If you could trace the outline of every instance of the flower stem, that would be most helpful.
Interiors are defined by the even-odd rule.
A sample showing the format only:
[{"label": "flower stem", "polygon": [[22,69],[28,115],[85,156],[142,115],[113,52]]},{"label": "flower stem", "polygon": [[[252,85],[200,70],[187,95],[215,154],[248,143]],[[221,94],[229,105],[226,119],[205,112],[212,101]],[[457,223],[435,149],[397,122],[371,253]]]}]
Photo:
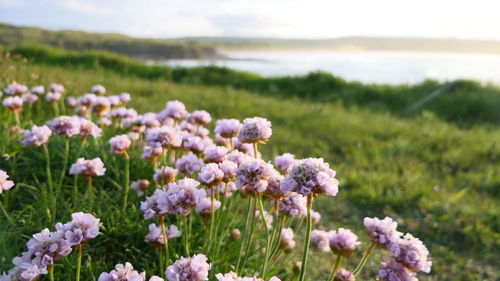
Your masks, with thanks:
[{"label": "flower stem", "polygon": [[209,252],[210,251],[213,233],[214,224],[215,216],[214,218],[215,210],[214,212],[215,191],[213,186],[210,186],[211,198],[211,214],[210,218],[209,235],[208,243],[207,248],[207,252]]},{"label": "flower stem", "polygon": [[342,257],[341,255],[337,255],[335,263],[333,269],[329,278],[328,281],[333,281],[336,275],[339,268],[340,268]]},{"label": "flower stem", "polygon": [[69,137],[65,136],[65,148],[63,162],[63,168],[61,171],[60,177],[59,180],[59,189],[63,182],[63,181],[66,171],[68,163],[69,151]]},{"label": "flower stem", "polygon": [[250,224],[249,236],[245,249],[245,253],[244,258],[242,264],[242,268],[244,268],[246,262],[249,256],[250,252],[250,247],[253,241],[253,236],[255,227],[256,213],[255,215],[256,203],[257,203],[256,199],[253,199],[252,202],[252,207],[250,211],[251,213],[252,218]]},{"label": "flower stem", "polygon": [[14,223],[13,222],[12,218],[10,216],[4,206],[1,200],[0,203],[0,208],[4,214],[10,224]]},{"label": "flower stem", "polygon": [[168,242],[166,230],[164,220],[164,216],[160,216],[160,223],[162,231],[163,239],[164,243],[164,247],[166,252],[165,257],[166,255],[165,265],[163,269],[162,267],[162,271],[163,273],[166,269],[167,264],[168,266],[169,260],[169,255]]},{"label": "flower stem", "polygon": [[304,281],[305,279],[305,273],[307,264],[309,247],[310,245],[310,238],[312,227],[311,208],[312,210],[312,194],[307,195],[307,224],[306,235],[304,243],[304,247],[303,251],[302,262],[301,268],[299,276],[299,281]]},{"label": "flower stem", "polygon": [[76,209],[77,198],[78,192],[78,175],[76,175],[74,176],[73,193],[73,204]]},{"label": "flower stem", "polygon": [[254,157],[254,158],[258,159],[259,158],[258,155],[259,157],[258,148],[258,144],[259,143],[255,142],[253,143]]},{"label": "flower stem", "polygon": [[130,171],[130,158],[127,152],[124,153],[125,161],[125,181],[123,189],[124,189],[123,204],[123,211],[125,211],[127,207],[128,195],[129,191]]},{"label": "flower stem", "polygon": [[54,270],[53,265],[51,265],[48,267],[49,279],[50,281],[54,281],[54,277],[53,270]]},{"label": "flower stem", "polygon": [[352,273],[353,275],[357,275],[361,270],[364,266],[371,252],[376,245],[374,242],[373,243],[372,241],[367,250],[364,254],[362,258],[359,263],[355,269]]},{"label": "flower stem", "polygon": [[50,154],[48,148],[46,144],[42,145],[46,163],[46,167],[47,181],[50,193],[51,193],[52,203],[53,207],[52,208],[52,213],[54,214],[54,218],[55,218],[56,210],[56,196],[54,193],[51,170]]},{"label": "flower stem", "polygon": [[82,249],[83,245],[81,244],[79,244],[77,248],[77,262],[76,275],[76,279],[74,280],[79,281],[80,279],[81,262],[82,260]]},{"label": "flower stem", "polygon": [[189,245],[189,236],[188,219],[188,215],[184,215],[183,217],[184,231],[184,243],[186,255],[188,257],[190,256]]},{"label": "flower stem", "polygon": [[18,110],[15,110],[14,113],[16,124],[19,127],[21,127],[20,116],[20,114]]},{"label": "flower stem", "polygon": [[262,201],[262,198],[258,195],[257,199],[259,206],[260,214],[266,233],[266,243],[265,256],[261,271],[261,276],[264,280],[267,266],[267,264],[270,252],[270,235],[264,213],[264,209]]}]

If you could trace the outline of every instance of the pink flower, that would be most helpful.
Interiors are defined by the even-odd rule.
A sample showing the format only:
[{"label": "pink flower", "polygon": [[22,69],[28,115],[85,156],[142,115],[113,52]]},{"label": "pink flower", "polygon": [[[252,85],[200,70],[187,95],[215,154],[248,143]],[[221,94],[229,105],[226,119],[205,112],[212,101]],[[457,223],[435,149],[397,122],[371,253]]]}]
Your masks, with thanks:
[{"label": "pink flower", "polygon": [[318,230],[313,230],[311,233],[311,237],[310,241],[313,247],[318,250],[320,251],[327,252],[330,250],[329,241],[329,233],[324,231]]},{"label": "pink flower", "polygon": [[31,93],[35,94],[36,95],[43,95],[45,93],[45,89],[44,86],[40,85],[36,86],[35,86],[31,88]]},{"label": "pink flower", "polygon": [[169,167],[168,168],[167,166],[156,169],[153,178],[154,181],[160,184],[167,184],[175,181],[178,172],[176,169]]},{"label": "pink flower", "polygon": [[33,104],[39,99],[37,95],[31,93],[27,93],[22,95],[23,103],[26,104],[32,105]]},{"label": "pink flower", "polygon": [[134,268],[128,261],[125,265],[121,264],[116,264],[115,269],[108,273],[102,272],[97,281],[145,281],[146,277],[145,272],[140,273],[134,269]]},{"label": "pink flower", "polygon": [[38,147],[48,142],[51,135],[52,135],[52,131],[46,126],[44,125],[40,127],[33,125],[31,129],[32,130],[25,130],[23,131],[24,137],[20,142],[25,146],[31,146]]},{"label": "pink flower", "polygon": [[254,160],[245,162],[241,164],[237,170],[237,179],[236,184],[238,188],[247,190],[253,193],[261,193],[265,192],[268,186],[268,181],[272,174],[273,169],[272,165],[263,161],[259,159]]},{"label": "pink flower", "polygon": [[[161,227],[156,225],[157,224],[150,224],[149,227],[149,232],[145,237],[145,242],[154,246],[155,247],[163,247],[164,243],[164,241]],[[180,237],[182,233],[178,228],[176,225],[172,225],[168,228],[167,226],[166,230],[167,240],[171,240],[174,238]]]},{"label": "pink flower", "polygon": [[3,106],[7,108],[12,111],[17,111],[22,109],[23,105],[23,100],[21,97],[17,96],[12,96],[14,97],[8,97],[4,98],[2,102]]},{"label": "pink flower", "polygon": [[281,182],[281,188],[285,191],[293,191],[306,196],[312,193],[315,194],[320,194],[324,193],[331,196],[335,196],[338,191],[338,181],[335,177],[336,172],[329,168],[328,162],[326,164],[322,158],[309,158],[297,162],[291,167],[286,177]]},{"label": "pink flower", "polygon": [[138,196],[142,196],[147,189],[150,185],[150,182],[146,179],[139,179],[141,180],[133,181],[131,184],[131,188],[136,191],[136,192]]},{"label": "pink flower", "polygon": [[92,137],[96,138],[101,136],[102,131],[103,130],[96,125],[96,124],[91,121],[84,118],[80,118],[80,130],[79,135],[83,137],[84,138],[88,137]]},{"label": "pink flower", "polygon": [[294,239],[294,233],[292,229],[290,228],[283,228],[281,234],[281,242],[280,240],[281,245],[280,245],[283,249],[288,250],[290,250],[294,248],[296,244],[296,243]]},{"label": "pink flower", "polygon": [[266,119],[259,117],[255,117],[253,118],[249,118],[245,119],[243,124],[238,134],[238,139],[242,142],[247,143],[266,142],[272,134],[271,123]]},{"label": "pink flower", "polygon": [[72,214],[72,221],[65,224],[57,223],[56,226],[56,230],[64,236],[70,245],[78,245],[84,243],[93,238],[97,237],[99,233],[99,229],[101,225],[100,220],[91,214],[81,212],[77,212]]},{"label": "pink flower", "polygon": [[210,264],[207,263],[207,257],[202,254],[197,254],[190,258],[186,258],[182,257],[178,260],[172,265],[168,267],[165,273],[169,281],[202,281],[209,280],[208,275],[210,268]]},{"label": "pink flower", "polygon": [[377,280],[382,281],[419,281],[416,277],[416,273],[411,271],[402,264],[392,259],[385,258],[384,261],[380,265],[379,274]]},{"label": "pink flower", "polygon": [[339,230],[334,231],[329,234],[329,239],[330,247],[335,254],[343,256],[350,256],[355,250],[357,246],[361,244],[358,240],[358,238],[352,231],[342,228],[337,229]]},{"label": "pink flower", "polygon": [[127,134],[121,134],[123,135],[118,135],[111,138],[109,141],[110,147],[111,145],[110,153],[115,154],[125,154],[128,149],[129,149],[132,142],[131,141]]},{"label": "pink flower", "polygon": [[177,160],[176,165],[177,170],[181,173],[183,173],[191,175],[199,171],[204,165],[204,161],[195,155],[191,153],[190,153],[183,156],[179,159]]},{"label": "pink flower", "polygon": [[97,95],[104,95],[106,92],[106,90],[104,86],[97,84],[99,85],[95,85],[91,87],[91,92]]},{"label": "pink flower", "polygon": [[157,158],[162,154],[164,149],[162,147],[144,146],[143,149],[142,159],[149,159],[153,160]]},{"label": "pink flower", "polygon": [[207,162],[218,163],[223,162],[226,158],[227,152],[228,154],[228,150],[226,147],[222,146],[214,146],[204,151],[204,155]]},{"label": "pink flower", "polygon": [[307,201],[306,197],[296,193],[292,193],[279,201],[278,205],[280,212],[293,217],[305,215],[307,211]]},{"label": "pink flower", "polygon": [[[212,206],[211,198],[207,197],[203,197],[198,201],[195,209],[196,211],[197,212],[203,216],[210,216],[211,212],[211,204]],[[220,201],[215,199],[213,203],[214,209],[214,211],[216,211],[221,207],[221,203]]]},{"label": "pink flower", "polygon": [[276,157],[274,163],[277,168],[283,172],[287,172],[290,167],[296,162],[295,157],[295,156],[289,153],[285,153],[281,155]]},{"label": "pink flower", "polygon": [[390,244],[390,250],[393,256],[396,260],[404,265],[413,271],[422,271],[426,273],[430,273],[432,262],[427,260],[428,258],[429,252],[425,246],[420,239],[414,237],[408,233],[402,238],[395,243]]},{"label": "pink flower", "polygon": [[63,85],[61,84],[55,83],[51,83],[49,87],[50,91],[55,92],[64,93],[65,91],[65,89]]},{"label": "pink flower", "polygon": [[218,165],[214,163],[209,163],[203,167],[198,175],[198,177],[201,183],[208,186],[214,186],[220,184],[224,176],[224,171],[220,170]]},{"label": "pink flower", "polygon": [[65,116],[59,116],[47,122],[48,127],[52,130],[51,131],[57,135],[64,135],[70,137],[79,134],[81,129],[81,122],[79,117]]},{"label": "pink flower", "polygon": [[47,102],[54,103],[58,102],[62,97],[61,93],[59,92],[49,92],[45,95],[45,99]]},{"label": "pink flower", "polygon": [[333,280],[336,281],[355,281],[355,277],[352,273],[348,271],[343,268],[340,268],[337,273]]},{"label": "pink flower", "polygon": [[86,160],[83,158],[79,158],[76,163],[73,164],[70,169],[69,173],[73,175],[78,175],[86,177],[99,176],[105,175],[104,174],[106,170],[104,167],[104,163],[102,162],[100,158],[95,158],[90,160]]},{"label": "pink flower", "polygon": [[119,98],[121,103],[124,104],[126,104],[130,102],[131,101],[131,97],[129,93],[121,93],[120,95],[119,93]]},{"label": "pink flower", "polygon": [[176,101],[171,101],[167,102],[165,111],[165,115],[176,120],[182,119],[187,117],[188,113],[186,110],[185,106],[182,102],[175,100]]},{"label": "pink flower", "polygon": [[198,110],[193,112],[188,116],[187,120],[190,124],[191,123],[199,125],[206,125],[211,122],[212,119],[210,115],[207,111],[203,110]]},{"label": "pink flower", "polygon": [[26,85],[20,84],[16,82],[14,82],[10,84],[2,91],[6,94],[9,95],[20,96],[25,93],[28,92],[28,88]]},{"label": "pink flower", "polygon": [[94,104],[96,99],[96,96],[97,95],[88,93],[82,96],[77,99],[77,103],[86,107],[89,108]]},{"label": "pink flower", "polygon": [[398,242],[402,233],[397,231],[397,223],[391,217],[385,217],[382,221],[378,218],[370,218],[366,217],[364,220],[364,224],[373,242],[384,248],[388,249],[393,244]]},{"label": "pink flower", "polygon": [[4,191],[11,189],[14,185],[14,182],[6,179],[10,178],[9,177],[9,176],[5,171],[1,170],[0,171],[0,194]]},{"label": "pink flower", "polygon": [[163,126],[161,127],[148,129],[146,132],[146,140],[149,146],[168,148],[178,148],[182,146],[182,137],[177,130],[171,127]]},{"label": "pink flower", "polygon": [[101,96],[97,96],[93,101],[91,108],[92,111],[97,115],[101,117],[105,116],[110,110],[111,104],[108,98],[106,97]]},{"label": "pink flower", "polygon": [[221,136],[225,138],[231,138],[235,137],[238,133],[240,129],[241,125],[240,121],[236,119],[220,119],[222,120],[217,120],[214,131]]}]

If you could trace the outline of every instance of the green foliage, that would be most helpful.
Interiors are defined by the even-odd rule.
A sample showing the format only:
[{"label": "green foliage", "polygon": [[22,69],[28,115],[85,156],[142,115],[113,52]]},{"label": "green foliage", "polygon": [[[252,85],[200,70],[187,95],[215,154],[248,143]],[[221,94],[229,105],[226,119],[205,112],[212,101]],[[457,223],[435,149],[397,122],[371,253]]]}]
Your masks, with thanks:
[{"label": "green foliage", "polygon": [[442,83],[435,81],[427,81],[414,85],[395,85],[365,84],[358,82],[349,82],[325,72],[314,72],[304,76],[291,76],[266,78],[253,74],[214,66],[187,68],[148,66],[142,63],[125,57],[110,53],[92,51],[82,52],[71,52],[38,45],[17,46],[11,50],[11,55],[19,55],[27,59],[31,62],[65,66],[86,69],[100,68],[112,71],[122,75],[153,79],[160,79],[184,84],[226,87],[245,90],[263,95],[282,98],[298,98],[313,102],[340,102],[345,105],[362,107],[378,112],[387,112],[402,117],[412,117],[420,115],[423,111],[428,111],[447,121],[453,122],[462,126],[470,126],[478,123],[499,124],[500,118],[498,111],[500,107],[500,89],[492,85],[482,85],[478,82],[462,80],[446,83]]},{"label": "green foliage", "polygon": [[64,31],[51,31],[43,29],[31,27],[17,27],[5,24],[0,24],[0,44],[8,46],[14,46],[22,44],[45,44],[50,46],[72,50],[101,50],[110,51],[134,57],[149,59],[190,58],[200,58],[217,56],[215,49],[206,44],[187,42],[178,40],[142,39],[116,34],[90,33],[85,32],[68,30]]},{"label": "green foliage", "polygon": [[[341,187],[338,197],[319,199],[313,208],[323,214],[320,229],[352,228],[367,246],[367,239],[362,226],[364,216],[393,216],[401,225],[401,231],[410,232],[421,239],[429,248],[434,264],[431,276],[420,275],[419,280],[494,280],[500,273],[496,265],[500,240],[499,205],[500,132],[497,126],[478,124],[469,128],[462,128],[438,118],[446,113],[428,111],[413,114],[414,118],[403,118],[354,103],[336,102],[320,102],[295,96],[284,99],[282,95],[257,95],[252,91],[236,90],[223,84],[216,86],[177,84],[169,80],[154,80],[139,78],[134,74],[122,72],[118,69],[77,65],[73,68],[61,61],[63,67],[55,67],[54,63],[34,65],[10,60],[2,60],[0,80],[2,86],[14,80],[32,85],[56,82],[63,83],[68,90],[68,95],[79,95],[88,91],[91,85],[100,83],[106,86],[110,93],[130,92],[134,98],[132,106],[143,112],[163,109],[166,100],[178,99],[184,102],[189,110],[204,109],[210,112],[214,118],[240,118],[262,115],[273,122],[273,135],[270,142],[261,149],[267,160],[282,152],[291,152],[300,157],[324,157],[337,172]],[[132,195],[130,212],[124,214],[115,210],[122,202],[116,198],[120,191],[111,183],[98,178],[96,184],[100,200],[94,203],[105,222],[105,233],[88,247],[93,259],[93,268],[86,267],[85,274],[111,270],[109,264],[130,261],[141,269],[154,270],[154,253],[143,241],[148,222],[143,221],[137,207],[139,199]],[[47,227],[41,195],[27,187],[19,186],[7,194],[10,198],[9,210],[15,210],[16,225],[5,227],[5,219],[0,216],[0,259],[9,259],[19,254],[30,235]],[[22,182],[35,176],[41,181],[35,188],[43,187],[44,175],[42,154],[32,149],[22,149],[14,141],[10,141],[5,125],[14,122],[2,114],[3,119],[0,143],[4,157],[0,161],[0,168],[8,170],[15,181]],[[309,280],[325,280],[333,261],[330,254],[313,254],[309,274]],[[144,161],[132,161],[132,180],[151,176],[151,170]],[[371,280],[384,252],[378,250],[367,264],[362,280]],[[460,82],[457,86],[468,91],[484,90],[484,99],[498,94],[495,90],[479,86],[470,82]],[[282,276],[286,276],[297,257],[293,255],[279,262]],[[83,152],[86,157],[105,155],[108,148],[104,146]],[[51,111],[41,109],[37,114],[39,124],[52,117]],[[62,165],[56,160],[63,146],[60,141],[50,145],[55,154],[54,165]],[[120,158],[108,156],[104,161],[108,167],[120,167]],[[351,268],[362,254],[359,250],[344,266]],[[73,259],[68,264],[62,263],[57,270],[72,272]],[[117,182],[123,172],[115,168],[109,172]],[[71,209],[71,203],[61,199],[59,210]],[[55,220],[67,220],[70,214],[60,211]],[[466,106],[450,98],[448,108]],[[202,69],[182,70],[192,75],[203,74]],[[0,270],[9,269],[9,262],[0,262]],[[239,72],[227,72],[227,83],[232,83],[231,76]],[[229,245],[226,258],[230,259],[234,252]],[[258,260],[254,260],[249,267],[258,270]],[[68,274],[56,280],[71,280]],[[263,79],[249,75],[248,81]],[[369,85],[375,89],[390,87]],[[427,82],[429,89],[437,82]],[[478,102],[487,103],[478,97]]]}]

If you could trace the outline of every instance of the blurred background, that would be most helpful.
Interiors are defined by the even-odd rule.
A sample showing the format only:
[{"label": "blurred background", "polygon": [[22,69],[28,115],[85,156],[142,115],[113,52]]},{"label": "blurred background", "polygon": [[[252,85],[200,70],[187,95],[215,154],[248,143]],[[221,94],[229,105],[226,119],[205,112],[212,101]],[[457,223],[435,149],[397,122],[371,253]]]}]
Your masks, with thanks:
[{"label": "blurred background", "polygon": [[[69,95],[83,95],[93,84],[103,84],[110,93],[131,92],[134,106],[141,112],[162,110],[166,100],[179,99],[191,110],[206,109],[214,118],[240,118],[262,116],[273,121],[273,135],[269,144],[261,148],[268,159],[284,152],[294,153],[299,157],[324,157],[337,172],[342,192],[333,200],[319,200],[317,208],[323,215],[321,229],[352,228],[364,240],[362,220],[365,216],[392,216],[400,223],[402,232],[411,232],[429,247],[434,265],[430,275],[420,274],[419,280],[499,280],[498,254],[500,250],[500,144],[500,31],[499,2],[494,0],[458,1],[353,0],[349,1],[309,0],[0,0],[0,81],[4,87],[13,81],[34,85],[56,82],[65,84]],[[318,281],[327,276],[331,261],[318,254],[312,262],[322,266],[312,267],[311,278]],[[369,263],[364,280],[372,280],[383,254],[378,253]],[[0,271],[10,268],[10,264],[1,262],[1,253],[11,249],[11,240],[0,238]],[[282,262],[291,268],[292,260]],[[6,256],[18,254],[17,249]],[[24,246],[19,238],[19,250]],[[40,227],[32,224],[33,231]]]}]

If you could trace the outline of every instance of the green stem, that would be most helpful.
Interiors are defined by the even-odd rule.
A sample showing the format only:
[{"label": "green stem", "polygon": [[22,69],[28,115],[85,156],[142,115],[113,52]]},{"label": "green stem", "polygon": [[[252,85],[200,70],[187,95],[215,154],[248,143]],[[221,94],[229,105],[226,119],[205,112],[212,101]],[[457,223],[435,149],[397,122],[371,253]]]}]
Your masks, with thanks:
[{"label": "green stem", "polygon": [[245,237],[246,239],[246,234],[250,217],[250,212],[252,204],[252,198],[250,198],[250,199],[247,206],[246,212],[245,223],[242,230],[242,236],[240,242],[240,246],[238,258],[236,268],[236,273],[238,273],[239,268],[243,252],[243,248]]},{"label": "green stem", "polygon": [[305,279],[305,275],[308,258],[308,254],[310,243],[310,238],[312,227],[311,208],[312,210],[312,196],[311,194],[307,196],[307,226],[303,252],[301,268],[299,276],[299,281],[304,281]]},{"label": "green stem", "polygon": [[215,214],[214,206],[215,196],[215,191],[213,186],[210,187],[211,197],[211,213],[210,217],[209,236],[207,248],[207,252],[209,252],[211,247],[212,241],[214,224],[215,218],[214,214]]},{"label": "green stem", "polygon": [[260,215],[266,232],[266,243],[265,256],[261,271],[261,276],[264,280],[267,266],[267,264],[270,252],[270,236],[269,231],[265,217],[263,204],[262,202],[262,198],[258,195],[257,200],[259,204]]},{"label": "green stem", "polygon": [[373,243],[372,241],[367,250],[364,254],[362,258],[359,263],[355,269],[352,273],[353,275],[357,275],[361,270],[364,266],[371,252],[376,245],[374,242]]},{"label": "green stem", "polygon": [[14,113],[16,124],[19,127],[21,127],[20,116],[20,115],[19,111],[15,110]]},{"label": "green stem", "polygon": [[341,255],[337,255],[335,263],[333,269],[329,278],[328,281],[333,281],[336,275],[339,268],[340,268],[342,257]]},{"label": "green stem", "polygon": [[166,266],[168,266],[169,260],[169,255],[168,242],[166,230],[164,219],[164,216],[160,216],[160,223],[162,231],[163,238],[164,244],[164,248],[166,252],[165,257],[166,255],[165,265],[162,269],[162,273],[163,272],[166,270]]},{"label": "green stem", "polygon": [[74,280],[79,281],[80,279],[81,262],[82,260],[82,249],[83,245],[81,244],[79,244],[77,248],[77,262],[76,275],[76,279]]},{"label": "green stem", "polygon": [[66,171],[68,165],[69,149],[69,137],[65,136],[65,148],[63,162],[63,168],[61,171],[60,177],[59,180],[59,189],[63,182],[63,181]]},{"label": "green stem", "polygon": [[1,200],[0,202],[0,208],[4,214],[10,224],[12,224],[14,222],[12,218],[8,213],[3,204]]},{"label": "green stem", "polygon": [[55,219],[56,213],[56,204],[57,206],[56,196],[54,193],[53,185],[52,181],[51,166],[50,154],[48,148],[46,144],[42,145],[46,163],[46,167],[47,181],[52,201],[52,212],[54,216],[54,220]]},{"label": "green stem", "polygon": [[189,245],[189,237],[188,220],[188,215],[184,215],[183,217],[184,231],[184,243],[186,255],[188,257],[190,256]]},{"label": "green stem", "polygon": [[[163,258],[163,247],[161,247],[161,249],[160,247],[158,251],[159,253],[159,267],[161,271],[164,265]],[[165,275],[163,271],[162,270],[161,274],[164,278],[165,276],[163,275]]]},{"label": "green stem", "polygon": [[254,154],[254,158],[258,159],[259,158],[258,155],[259,157],[258,150],[258,143],[256,142],[254,143],[253,144]]},{"label": "green stem", "polygon": [[54,281],[54,277],[53,270],[54,270],[53,265],[51,265],[48,267],[49,279],[50,281]]},{"label": "green stem", "polygon": [[253,241],[253,236],[255,228],[255,224],[256,217],[255,213],[256,205],[257,202],[254,198],[252,202],[253,202],[251,210],[250,210],[252,218],[251,220],[250,227],[249,236],[245,249],[245,253],[244,258],[242,264],[242,268],[244,268],[247,260],[250,254],[250,247]]},{"label": "green stem", "polygon": [[73,193],[73,204],[76,209],[77,198],[78,192],[78,175],[76,175],[74,176]]},{"label": "green stem", "polygon": [[125,157],[125,179],[124,188],[123,205],[123,211],[125,211],[127,207],[128,195],[129,191],[130,171],[130,158],[127,152],[126,151],[124,155]]}]

